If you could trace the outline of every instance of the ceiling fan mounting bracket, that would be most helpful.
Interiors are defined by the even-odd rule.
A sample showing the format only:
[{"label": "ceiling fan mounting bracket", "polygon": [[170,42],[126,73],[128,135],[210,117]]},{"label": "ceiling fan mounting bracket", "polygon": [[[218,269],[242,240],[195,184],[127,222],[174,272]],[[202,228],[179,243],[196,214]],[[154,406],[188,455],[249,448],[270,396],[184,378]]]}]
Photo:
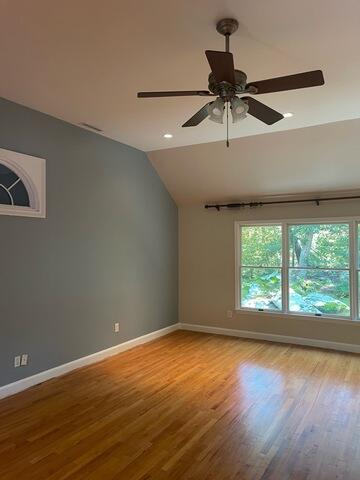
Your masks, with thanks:
[{"label": "ceiling fan mounting bracket", "polygon": [[235,32],[236,32],[239,26],[238,20],[229,18],[225,18],[217,22],[216,29],[221,35],[227,36],[231,35]]}]

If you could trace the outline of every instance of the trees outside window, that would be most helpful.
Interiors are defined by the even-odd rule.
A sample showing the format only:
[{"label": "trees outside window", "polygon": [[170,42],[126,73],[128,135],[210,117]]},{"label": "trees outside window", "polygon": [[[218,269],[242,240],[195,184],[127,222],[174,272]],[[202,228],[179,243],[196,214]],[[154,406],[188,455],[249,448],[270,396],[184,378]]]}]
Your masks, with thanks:
[{"label": "trees outside window", "polygon": [[360,234],[357,234],[357,241],[351,240],[357,226],[356,221],[332,222],[321,222],[317,223],[286,223],[261,225],[257,224],[239,224],[237,240],[238,256],[238,307],[248,309],[275,311],[321,316],[334,316],[348,318],[354,317],[356,308],[352,305],[352,294],[356,289],[354,283],[359,285],[360,265],[357,260],[356,266],[354,259],[360,257],[355,249],[355,244],[359,245]]},{"label": "trees outside window", "polygon": [[242,228],[241,245],[241,306],[249,308],[253,308],[271,310],[282,310],[282,275],[281,271],[282,263],[282,230],[280,225],[268,226],[245,226]]}]

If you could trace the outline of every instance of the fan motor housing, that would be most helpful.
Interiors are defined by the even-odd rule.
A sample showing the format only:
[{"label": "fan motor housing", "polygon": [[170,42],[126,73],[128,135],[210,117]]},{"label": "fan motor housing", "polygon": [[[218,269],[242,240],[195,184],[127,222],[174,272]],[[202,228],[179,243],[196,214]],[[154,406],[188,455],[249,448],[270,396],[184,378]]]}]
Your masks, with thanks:
[{"label": "fan motor housing", "polygon": [[218,83],[214,77],[213,73],[210,73],[208,79],[208,87],[210,91],[216,95],[220,96],[223,98],[230,98],[237,94],[241,94],[246,88],[247,80],[247,76],[244,72],[239,70],[235,70],[235,85],[232,85],[226,82],[222,82]]}]

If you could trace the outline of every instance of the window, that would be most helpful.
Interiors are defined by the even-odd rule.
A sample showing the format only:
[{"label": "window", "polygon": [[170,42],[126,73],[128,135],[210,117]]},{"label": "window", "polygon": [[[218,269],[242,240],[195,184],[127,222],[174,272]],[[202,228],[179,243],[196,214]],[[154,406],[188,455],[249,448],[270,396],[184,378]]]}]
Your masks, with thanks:
[{"label": "window", "polygon": [[289,241],[289,312],[304,312],[308,313],[350,316],[350,275],[349,252],[349,241],[350,237],[349,224],[304,224],[288,226]]},{"label": "window", "polygon": [[10,170],[6,165],[0,164],[0,205],[10,205],[25,206],[29,208],[30,204],[28,192],[22,180],[14,171]]},{"label": "window", "polygon": [[261,311],[272,311],[300,315],[325,316],[349,319],[358,319],[360,290],[360,231],[356,220],[334,221],[319,220],[315,222],[283,222],[263,224],[255,223],[237,223],[236,228],[237,278],[236,296],[237,300],[236,308]]},{"label": "window", "polygon": [[[355,244],[356,252],[354,256],[354,263],[356,264],[355,273],[355,279],[357,283],[357,288],[355,285],[356,294],[359,300],[359,306],[360,304],[360,227],[358,222],[357,225],[357,231],[356,240]],[[358,314],[360,311],[360,305],[358,308]]]},{"label": "window", "polygon": [[282,237],[281,226],[277,225],[270,225],[264,226],[245,226],[241,227],[241,266],[240,270],[241,282],[241,307],[254,308],[264,310],[282,310],[282,275],[281,271],[282,263]]},{"label": "window", "polygon": [[39,217],[45,217],[45,160],[43,159],[6,150],[0,148],[0,214]]}]

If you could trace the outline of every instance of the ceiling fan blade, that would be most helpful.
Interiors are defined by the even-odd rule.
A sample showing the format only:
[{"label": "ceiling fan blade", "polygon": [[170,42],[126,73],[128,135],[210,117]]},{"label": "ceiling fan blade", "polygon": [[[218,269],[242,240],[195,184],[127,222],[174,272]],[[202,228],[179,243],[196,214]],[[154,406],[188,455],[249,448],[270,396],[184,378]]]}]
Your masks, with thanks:
[{"label": "ceiling fan blade", "polygon": [[260,120],[268,125],[271,125],[275,123],[284,118],[282,114],[276,111],[255,99],[251,97],[242,97],[242,100],[248,104],[249,108],[248,113],[253,116]]},{"label": "ceiling fan blade", "polygon": [[181,126],[184,127],[189,127],[196,126],[199,124],[209,116],[207,108],[213,102],[210,102],[205,105],[197,112],[186,122]]},{"label": "ceiling fan blade", "polygon": [[218,83],[225,81],[233,85],[235,84],[234,63],[233,59],[233,55],[229,52],[206,50],[205,53],[213,74],[215,78]]},{"label": "ceiling fan blade", "polygon": [[309,87],[320,86],[324,84],[324,79],[323,74],[321,70],[316,70],[314,71],[306,72],[292,75],[252,82],[247,84],[246,88],[251,87],[255,87],[257,90],[257,94],[269,93],[288,90],[305,88]]},{"label": "ceiling fan blade", "polygon": [[151,92],[138,92],[137,95],[138,98],[144,98],[163,97],[184,96],[214,96],[209,91],[205,90],[198,90],[194,91],[173,91]]}]

